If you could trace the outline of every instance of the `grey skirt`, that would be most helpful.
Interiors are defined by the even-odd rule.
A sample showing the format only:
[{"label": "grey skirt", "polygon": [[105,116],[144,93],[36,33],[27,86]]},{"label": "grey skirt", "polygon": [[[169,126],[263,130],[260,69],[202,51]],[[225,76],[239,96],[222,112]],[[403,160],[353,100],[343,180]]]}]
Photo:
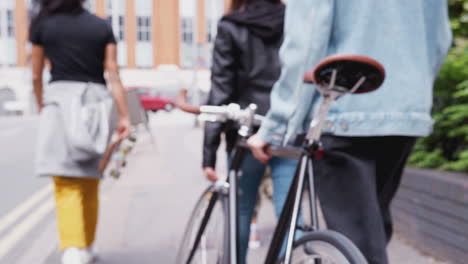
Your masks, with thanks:
[{"label": "grey skirt", "polygon": [[36,149],[35,171],[36,175],[43,176],[56,176],[86,178],[102,178],[102,173],[99,172],[99,164],[102,156],[94,155],[88,159],[78,161],[72,158],[72,153],[73,149],[67,139],[67,121],[64,114],[72,104],[72,99],[83,95],[84,91],[98,100],[111,98],[107,87],[101,84],[66,81],[56,81],[45,87],[43,96],[44,106],[40,114],[38,139]]}]

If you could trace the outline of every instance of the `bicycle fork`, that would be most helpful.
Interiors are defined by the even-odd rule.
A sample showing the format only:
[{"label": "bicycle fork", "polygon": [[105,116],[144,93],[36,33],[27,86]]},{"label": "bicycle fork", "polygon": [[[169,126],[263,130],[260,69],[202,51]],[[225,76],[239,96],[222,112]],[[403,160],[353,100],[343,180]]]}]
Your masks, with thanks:
[{"label": "bicycle fork", "polygon": [[216,203],[219,198],[219,193],[214,191],[210,199],[208,206],[204,215],[199,229],[196,235],[196,238],[193,246],[192,247],[187,260],[185,263],[190,264],[201,241],[205,230],[212,212]]}]

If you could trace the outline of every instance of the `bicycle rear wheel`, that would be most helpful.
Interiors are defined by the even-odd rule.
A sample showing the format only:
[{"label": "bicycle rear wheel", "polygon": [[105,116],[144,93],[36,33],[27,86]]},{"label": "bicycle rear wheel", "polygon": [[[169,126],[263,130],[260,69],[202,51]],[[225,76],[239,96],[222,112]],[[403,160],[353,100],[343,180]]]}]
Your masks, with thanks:
[{"label": "bicycle rear wheel", "polygon": [[[193,210],[181,241],[176,259],[176,264],[216,264],[223,263],[224,252],[227,252],[227,234],[228,230],[227,221],[227,208],[228,210],[227,199],[218,196],[222,195],[215,190],[211,185],[201,196]],[[197,247],[194,248],[197,236],[202,226],[203,219],[208,217],[205,229],[201,236]],[[193,254],[191,261],[189,261],[190,254]],[[210,213],[210,202],[212,208]]]},{"label": "bicycle rear wheel", "polygon": [[[314,264],[318,263],[323,264],[368,264],[365,258],[356,246],[346,237],[336,232],[329,230],[324,230],[322,231],[317,231],[306,234],[300,239],[294,243],[291,264]],[[279,263],[280,264],[284,263],[284,256]]]}]

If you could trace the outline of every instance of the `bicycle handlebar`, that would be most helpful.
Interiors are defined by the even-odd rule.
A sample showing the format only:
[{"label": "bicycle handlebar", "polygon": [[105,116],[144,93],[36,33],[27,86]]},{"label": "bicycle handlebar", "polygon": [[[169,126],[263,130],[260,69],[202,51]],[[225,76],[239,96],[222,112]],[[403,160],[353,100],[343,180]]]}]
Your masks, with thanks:
[{"label": "bicycle handlebar", "polygon": [[[255,105],[252,105],[243,110],[238,104],[232,104],[221,106],[213,106],[209,105],[197,106],[191,105],[187,103],[187,89],[182,89],[179,93],[176,100],[176,106],[183,111],[194,114],[205,116],[205,120],[217,122],[225,122],[229,120],[235,121],[242,126],[256,125],[260,125],[264,118],[263,116],[254,114],[252,118],[251,110],[255,110]],[[302,149],[300,148],[288,146],[286,147],[269,145],[266,151],[272,155],[277,156],[294,159],[298,159],[302,153]],[[248,148],[247,144],[243,141],[239,141],[239,147]]]},{"label": "bicycle handlebar", "polygon": [[232,103],[228,105],[218,106],[207,105],[199,106],[192,105],[187,103],[187,89],[182,89],[179,93],[176,99],[176,106],[180,109],[184,111],[189,113],[201,115],[205,120],[219,122],[225,122],[229,120],[235,121],[242,125],[247,125],[251,122],[252,125],[259,126],[264,118],[263,116],[254,114],[253,118],[254,119],[250,121],[249,108],[241,109],[240,105]]}]

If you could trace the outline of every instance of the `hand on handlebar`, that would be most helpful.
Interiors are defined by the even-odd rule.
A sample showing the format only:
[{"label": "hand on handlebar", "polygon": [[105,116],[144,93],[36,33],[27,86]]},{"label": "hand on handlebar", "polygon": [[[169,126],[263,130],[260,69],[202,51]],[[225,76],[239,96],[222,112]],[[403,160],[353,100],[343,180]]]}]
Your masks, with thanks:
[{"label": "hand on handlebar", "polygon": [[218,181],[218,177],[217,177],[215,169],[211,167],[204,167],[203,170],[205,175],[208,180],[212,182],[216,182]]},{"label": "hand on handlebar", "polygon": [[254,157],[262,163],[266,163],[273,156],[267,152],[268,144],[257,134],[255,134],[249,138],[247,142],[248,145],[251,150]]}]

